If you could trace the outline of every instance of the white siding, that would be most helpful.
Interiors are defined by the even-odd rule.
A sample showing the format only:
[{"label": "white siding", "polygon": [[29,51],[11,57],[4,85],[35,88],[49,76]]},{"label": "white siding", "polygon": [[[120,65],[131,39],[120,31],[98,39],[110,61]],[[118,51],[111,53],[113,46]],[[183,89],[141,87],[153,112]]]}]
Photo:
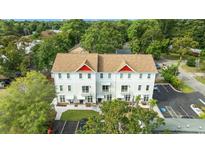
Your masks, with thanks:
[{"label": "white siding", "polygon": [[[103,78],[100,78],[100,73],[102,72],[95,73],[91,73],[91,77],[92,78],[88,79],[87,73],[82,73],[82,79],[79,79],[79,72],[70,72],[70,79],[67,79],[67,73],[69,73],[69,72],[61,72],[62,79],[59,79],[58,74],[60,72],[56,72],[51,75],[54,79],[54,83],[57,88],[56,89],[57,95],[65,95],[65,98],[67,102],[69,98],[74,98],[75,95],[77,99],[85,96],[82,92],[82,86],[89,86],[90,91],[88,95],[94,96],[93,97],[93,102],[97,102],[97,98],[101,98],[105,95],[110,94],[112,95],[112,99],[119,98],[123,98],[125,94],[130,94],[132,98],[138,95],[141,95],[142,100],[144,96],[145,95],[149,95],[149,99],[151,99],[152,98],[155,79],[155,73],[143,73],[142,78],[140,78],[140,73],[130,73],[132,77],[128,78],[128,73],[123,73],[123,78],[119,78],[121,73],[111,73],[111,78],[108,78],[108,73],[110,72],[104,73],[103,74]],[[123,85],[128,85],[128,92],[123,94],[121,92],[121,86]],[[103,92],[102,89],[102,85],[110,85],[110,91],[108,92]],[[63,84],[63,90],[61,93],[59,90],[59,86]],[[68,92],[68,85],[71,85],[71,92]],[[139,92],[138,89],[138,85],[142,85],[141,89]],[[149,89],[147,92],[146,89],[146,85],[149,85]],[[148,74],[151,74],[150,78],[147,78]]]}]

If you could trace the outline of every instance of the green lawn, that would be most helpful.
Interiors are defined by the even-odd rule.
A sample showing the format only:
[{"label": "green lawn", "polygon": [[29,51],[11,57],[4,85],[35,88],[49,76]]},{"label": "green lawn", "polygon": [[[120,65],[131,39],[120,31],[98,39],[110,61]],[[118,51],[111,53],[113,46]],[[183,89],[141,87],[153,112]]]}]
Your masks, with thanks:
[{"label": "green lawn", "polygon": [[90,110],[69,110],[65,112],[64,112],[61,117],[61,120],[75,121],[79,121],[79,120],[93,116],[98,115],[98,112],[97,112]]},{"label": "green lawn", "polygon": [[200,72],[202,71],[198,68],[194,67],[190,67],[185,64],[181,66],[182,69],[187,72],[198,73],[196,72]]},{"label": "green lawn", "polygon": [[198,76],[196,77],[194,78],[203,84],[205,84],[205,76]]},{"label": "green lawn", "polygon": [[189,86],[185,84],[183,84],[180,89],[182,92],[187,93],[192,93],[194,90]]}]

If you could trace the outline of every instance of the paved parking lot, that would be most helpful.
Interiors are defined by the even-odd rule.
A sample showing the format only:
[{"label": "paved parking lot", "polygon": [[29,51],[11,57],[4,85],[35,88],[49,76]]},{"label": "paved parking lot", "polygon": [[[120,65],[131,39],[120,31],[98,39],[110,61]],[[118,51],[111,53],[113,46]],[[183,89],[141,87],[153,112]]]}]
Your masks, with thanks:
[{"label": "paved parking lot", "polygon": [[191,109],[190,105],[193,104],[199,103],[203,104],[198,100],[200,99],[204,101],[205,103],[205,99],[204,97],[201,93],[197,92],[192,93],[188,94],[181,93],[174,90],[171,86],[167,85],[156,85],[157,88],[155,88],[153,98],[158,100],[158,106],[160,110],[165,118],[199,118],[197,114]]},{"label": "paved parking lot", "polygon": [[75,134],[76,130],[78,126],[78,122],[74,121],[69,121],[55,120],[53,128],[54,133],[57,134]]}]

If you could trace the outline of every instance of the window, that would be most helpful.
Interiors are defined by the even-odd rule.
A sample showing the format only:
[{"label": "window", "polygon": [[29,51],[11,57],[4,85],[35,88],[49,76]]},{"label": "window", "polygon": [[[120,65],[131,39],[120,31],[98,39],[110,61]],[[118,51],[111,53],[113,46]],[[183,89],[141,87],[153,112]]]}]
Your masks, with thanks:
[{"label": "window", "polygon": [[60,102],[65,102],[65,96],[63,95],[58,96],[60,97]]},{"label": "window", "polygon": [[102,91],[105,92],[109,92],[109,86],[107,85],[103,85],[102,87]]},{"label": "window", "polygon": [[146,91],[150,90],[149,89],[149,85],[146,86]]},{"label": "window", "polygon": [[130,101],[130,95],[125,95],[125,101]]},{"label": "window", "polygon": [[129,72],[128,77],[129,78],[131,78],[131,74]]},{"label": "window", "polygon": [[89,91],[89,86],[82,86],[82,92],[84,93],[88,93]]},{"label": "window", "polygon": [[103,73],[100,73],[100,78],[103,78]]},{"label": "window", "polygon": [[143,85],[138,85],[138,91],[140,91],[142,86]]},{"label": "window", "polygon": [[111,73],[108,73],[108,78],[111,78]]},{"label": "window", "polygon": [[71,91],[71,85],[68,85],[68,91]]},{"label": "window", "polygon": [[62,77],[61,73],[58,73],[58,78],[61,79]]},{"label": "window", "polygon": [[80,72],[79,77],[81,80],[82,78],[82,74]]},{"label": "window", "polygon": [[68,72],[67,74],[67,79],[71,78],[70,77],[70,74]]},{"label": "window", "polygon": [[120,77],[121,78],[123,78],[123,74],[121,72]]},{"label": "window", "polygon": [[149,100],[149,95],[144,95],[144,99],[142,100],[147,101]]},{"label": "window", "polygon": [[151,74],[148,74],[147,78],[150,79],[151,78]]},{"label": "window", "polygon": [[88,77],[89,80],[91,78],[91,74],[89,72]]},{"label": "window", "polygon": [[139,78],[142,78],[142,74],[141,75],[140,73]]},{"label": "window", "polygon": [[92,96],[86,96],[86,98],[85,98],[89,104],[90,103],[93,102]]},{"label": "window", "polygon": [[128,90],[128,86],[126,85],[122,85],[121,88],[121,92],[127,92]]},{"label": "window", "polygon": [[63,87],[64,86],[60,85],[60,91],[63,91]]},{"label": "window", "polygon": [[111,101],[112,99],[112,95],[110,94],[108,95],[104,95],[105,100],[107,101]]}]

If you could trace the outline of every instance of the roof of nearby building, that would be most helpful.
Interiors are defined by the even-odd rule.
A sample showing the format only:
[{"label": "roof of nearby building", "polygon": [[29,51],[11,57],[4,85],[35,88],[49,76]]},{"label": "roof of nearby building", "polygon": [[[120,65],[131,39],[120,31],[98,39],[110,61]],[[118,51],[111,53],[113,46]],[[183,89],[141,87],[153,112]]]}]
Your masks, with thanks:
[{"label": "roof of nearby building", "polygon": [[116,52],[116,54],[131,54],[131,49],[117,49]]},{"label": "roof of nearby building", "polygon": [[8,77],[4,77],[6,76],[0,74],[0,80],[4,80],[9,78]]},{"label": "roof of nearby building", "polygon": [[136,54],[98,54],[94,53],[86,54],[78,54],[62,53],[58,53],[56,57],[55,61],[53,65],[52,72],[73,72],[75,71],[86,63],[86,65],[93,69],[94,71],[99,72],[115,72],[119,70],[124,66],[126,65],[132,69],[137,72],[157,72],[154,61],[152,55]]},{"label": "roof of nearby building", "polygon": [[195,53],[200,54],[202,50],[201,49],[197,49],[191,48],[189,49],[193,52],[191,53]]},{"label": "roof of nearby building", "polygon": [[79,44],[75,46],[69,50],[69,53],[77,54],[88,53],[90,53],[88,51],[83,48],[82,48]]},{"label": "roof of nearby building", "polygon": [[156,130],[160,131],[167,130],[174,132],[178,132],[191,133],[205,133],[205,120],[201,119],[191,119],[175,118],[166,118],[165,121],[165,125],[158,128]]}]

